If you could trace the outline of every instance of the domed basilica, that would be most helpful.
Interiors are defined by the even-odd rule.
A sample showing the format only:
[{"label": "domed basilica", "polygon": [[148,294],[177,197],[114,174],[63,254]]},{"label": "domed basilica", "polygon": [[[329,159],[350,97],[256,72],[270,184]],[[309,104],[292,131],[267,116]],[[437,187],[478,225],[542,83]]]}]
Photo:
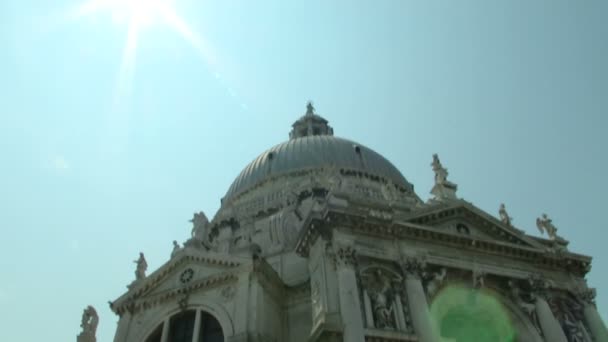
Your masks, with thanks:
[{"label": "domed basilica", "polygon": [[[361,144],[335,136],[332,127],[308,104],[306,113],[293,124],[288,140],[263,152],[243,169],[226,193],[212,221],[202,212],[194,214],[191,238],[182,244],[175,242],[171,259],[150,273],[143,253],[137,261],[135,279],[126,293],[109,304],[119,318],[114,342],[209,342],[418,341],[422,342],[517,341],[569,342],[574,341],[608,341],[608,332],[594,305],[595,290],[586,286],[585,276],[590,270],[591,257],[572,252],[547,215],[540,215],[536,223],[546,238],[531,236],[513,226],[504,204],[494,216],[457,197],[457,185],[448,180],[448,173],[437,155],[432,156],[429,177],[434,173],[433,197],[425,203],[414,191],[414,187],[388,159]],[[96,313],[92,306],[85,310],[78,342],[95,341]]]}]

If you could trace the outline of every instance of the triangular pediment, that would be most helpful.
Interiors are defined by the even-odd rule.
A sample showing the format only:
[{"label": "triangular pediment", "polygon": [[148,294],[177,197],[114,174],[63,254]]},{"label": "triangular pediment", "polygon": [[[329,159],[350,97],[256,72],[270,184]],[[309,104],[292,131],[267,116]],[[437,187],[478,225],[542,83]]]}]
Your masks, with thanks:
[{"label": "triangular pediment", "polygon": [[467,202],[461,201],[455,201],[450,205],[441,204],[434,207],[431,206],[425,210],[415,214],[407,219],[409,222],[438,230],[442,232],[456,234],[470,237],[471,239],[498,242],[524,247],[533,248],[544,250],[547,247],[537,241],[538,239],[527,235],[521,230],[506,224],[489,214]]},{"label": "triangular pediment", "polygon": [[181,293],[188,293],[194,290],[200,290],[221,283],[236,280],[239,270],[251,263],[251,259],[247,258],[217,253],[191,248],[185,248],[154,272],[143,279],[130,285],[129,291],[112,303],[112,310],[121,311],[126,307],[137,302],[149,303],[162,301]]}]

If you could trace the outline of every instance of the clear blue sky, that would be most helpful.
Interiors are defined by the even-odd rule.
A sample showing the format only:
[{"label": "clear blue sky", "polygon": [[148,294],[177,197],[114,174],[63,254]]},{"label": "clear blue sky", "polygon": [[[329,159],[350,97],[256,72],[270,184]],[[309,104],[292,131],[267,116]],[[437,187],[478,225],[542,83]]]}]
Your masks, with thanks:
[{"label": "clear blue sky", "polygon": [[549,214],[574,251],[594,256],[589,284],[598,288],[600,313],[608,317],[608,237],[606,224],[608,96],[608,1],[541,1],[345,1],[217,1],[173,0],[173,9],[194,35],[152,18],[140,32],[130,63],[123,63],[129,19],[112,9],[81,16],[66,15],[85,0],[21,0],[0,2],[0,268],[0,341],[75,341],[83,308],[90,303],[101,313],[98,341],[112,341],[116,319],[106,303],[122,294],[134,276],[134,261],[143,250],[152,271],[169,259],[172,240],[186,240],[192,213],[203,209],[211,218],[232,181],[246,164],[264,150],[287,139],[291,123],[305,111],[306,100],[313,100],[319,113],[329,120],[336,134],[359,142],[390,158],[425,200],[432,185],[431,154],[438,153],[460,190],[458,195],[494,215],[504,201],[517,227],[538,236],[534,221],[543,211]]}]

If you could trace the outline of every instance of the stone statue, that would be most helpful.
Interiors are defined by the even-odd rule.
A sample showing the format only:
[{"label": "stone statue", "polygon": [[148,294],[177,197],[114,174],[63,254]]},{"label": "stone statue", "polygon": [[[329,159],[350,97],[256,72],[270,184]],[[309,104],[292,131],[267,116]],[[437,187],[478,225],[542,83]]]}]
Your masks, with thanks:
[{"label": "stone statue", "polygon": [[535,309],[535,305],[529,301],[523,300],[521,292],[519,285],[513,280],[509,280],[508,285],[511,291],[511,296],[516,305],[530,318],[533,325],[538,332],[542,334],[542,331],[540,327],[540,324],[537,318]]},{"label": "stone statue", "polygon": [[396,298],[395,291],[392,285],[393,281],[398,282],[398,279],[391,279],[390,272],[376,267],[366,269],[361,275],[361,284],[363,288],[366,311],[366,318],[373,327],[380,329],[397,329],[397,324],[395,314],[397,309],[395,305]]},{"label": "stone statue", "polygon": [[557,228],[552,224],[552,220],[545,214],[543,213],[541,218],[537,218],[536,223],[540,233],[543,234],[545,231],[551,240],[556,240],[560,237],[557,234]]},{"label": "stone statue", "polygon": [[136,280],[136,281],[144,279],[146,277],[145,273],[147,269],[148,266],[145,258],[143,253],[141,252],[140,251],[138,260],[133,261],[137,264],[135,272]]},{"label": "stone statue", "polygon": [[506,210],[504,202],[500,204],[499,212],[500,220],[505,224],[508,226],[511,226],[511,221],[512,219],[508,214]]},{"label": "stone statue", "polygon": [[441,286],[446,276],[447,272],[446,268],[442,268],[437,272],[433,273],[426,287],[427,289],[427,295],[429,299],[433,297]]},{"label": "stone statue", "polygon": [[484,287],[485,285],[485,273],[478,271],[474,271],[473,274],[473,287],[476,289],[480,289]]},{"label": "stone statue", "polygon": [[205,214],[201,211],[200,213],[195,213],[193,218],[189,221],[193,223],[193,227],[191,233],[191,237],[196,240],[200,241],[204,241],[208,226],[209,226],[209,222]]},{"label": "stone statue", "polygon": [[175,256],[181,249],[180,245],[179,244],[175,239],[173,242],[173,249],[171,254],[171,258],[175,257]]},{"label": "stone statue", "polygon": [[392,317],[392,305],[390,305],[388,297],[390,294],[389,292],[391,288],[390,281],[388,277],[382,273],[382,272],[379,268],[375,273],[376,280],[378,288],[373,292],[372,303],[374,318],[375,328],[395,328],[395,326]]},{"label": "stone statue", "polygon": [[96,340],[95,334],[98,325],[99,319],[98,315],[96,311],[93,307],[89,305],[84,310],[82,316],[81,324],[80,325],[82,329],[81,333],[78,335],[77,340],[79,342],[95,342]]},{"label": "stone statue", "polygon": [[447,180],[448,173],[446,168],[443,167],[441,163],[437,154],[433,154],[433,160],[431,164],[433,170],[435,174],[435,184],[431,190],[431,194],[435,195],[435,199],[456,199],[457,185]]},{"label": "stone statue", "polygon": [[446,168],[443,167],[441,163],[437,154],[433,154],[433,160],[431,165],[433,170],[435,173],[435,184],[443,184],[448,181],[447,180],[448,173]]},{"label": "stone statue", "polygon": [[309,115],[313,115],[315,110],[314,106],[313,105],[312,101],[308,101],[307,104],[307,110],[306,114]]}]

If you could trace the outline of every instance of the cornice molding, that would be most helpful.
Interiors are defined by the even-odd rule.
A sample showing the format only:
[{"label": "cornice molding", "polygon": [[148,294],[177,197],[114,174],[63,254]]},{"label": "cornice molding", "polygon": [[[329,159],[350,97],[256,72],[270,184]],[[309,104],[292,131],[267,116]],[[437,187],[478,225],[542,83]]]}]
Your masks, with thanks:
[{"label": "cornice molding", "polygon": [[429,242],[434,244],[443,245],[516,259],[535,265],[566,271],[582,277],[589,271],[591,258],[565,251],[558,253],[545,249],[486,239],[477,239],[469,236],[440,231],[431,227],[425,227],[407,222],[390,222],[374,219],[358,214],[352,214],[345,210],[327,208],[320,217],[315,217],[304,227],[296,246],[296,254],[307,258],[311,247],[322,232],[326,233],[336,227],[347,228],[356,233],[367,235],[373,235],[392,240],[399,239],[403,240],[410,239]]}]

